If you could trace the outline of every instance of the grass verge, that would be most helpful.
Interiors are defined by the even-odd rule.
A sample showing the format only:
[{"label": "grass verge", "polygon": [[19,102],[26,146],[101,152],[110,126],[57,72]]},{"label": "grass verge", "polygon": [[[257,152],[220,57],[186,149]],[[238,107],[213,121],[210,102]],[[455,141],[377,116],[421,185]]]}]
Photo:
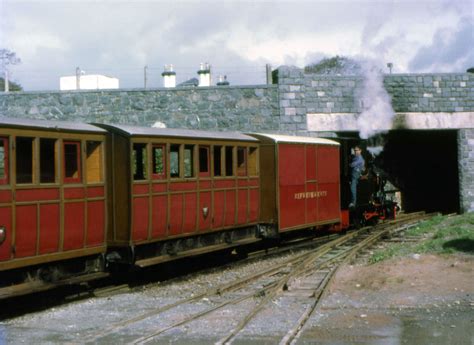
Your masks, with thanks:
[{"label": "grass verge", "polygon": [[405,232],[405,237],[418,237],[421,241],[413,242],[403,242],[391,245],[384,249],[375,251],[368,261],[371,263],[376,263],[394,257],[407,256],[413,254],[433,253],[436,254],[449,254],[459,252],[474,255],[474,213],[466,213],[466,214],[448,217],[440,215],[421,223]]}]

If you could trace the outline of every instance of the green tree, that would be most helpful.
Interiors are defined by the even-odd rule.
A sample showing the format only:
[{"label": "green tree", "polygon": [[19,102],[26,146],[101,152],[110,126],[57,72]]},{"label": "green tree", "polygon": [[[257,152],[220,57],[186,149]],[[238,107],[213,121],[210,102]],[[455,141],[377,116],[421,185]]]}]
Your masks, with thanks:
[{"label": "green tree", "polygon": [[[4,48],[0,48],[0,74],[5,77],[2,79],[2,86],[0,90],[4,91],[5,87],[5,78],[9,81],[10,78],[8,77],[9,73],[9,66],[12,65],[20,64],[22,60],[18,57],[17,57],[16,53]],[[14,90],[14,84],[16,88],[20,85],[13,83],[10,87],[10,82],[7,84],[9,85],[9,89],[13,91],[17,91],[19,90]]]},{"label": "green tree", "polygon": [[465,71],[469,73],[474,73],[474,67],[472,67],[468,69]]},{"label": "green tree", "polygon": [[360,64],[356,61],[346,57],[337,55],[337,56],[329,58],[325,58],[318,62],[307,65],[304,69],[305,73],[321,74],[326,75],[353,75],[361,73],[361,68]]},{"label": "green tree", "polygon": [[[23,89],[21,85],[17,83],[10,81],[9,82],[9,90],[12,91],[23,91]],[[0,78],[0,92],[2,92],[4,90],[5,86],[5,82],[4,78]]]}]

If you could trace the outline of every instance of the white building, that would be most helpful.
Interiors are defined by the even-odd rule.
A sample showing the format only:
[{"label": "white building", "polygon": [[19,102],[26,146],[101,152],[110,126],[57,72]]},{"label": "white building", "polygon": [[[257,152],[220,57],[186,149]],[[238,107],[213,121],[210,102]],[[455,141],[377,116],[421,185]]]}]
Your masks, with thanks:
[{"label": "white building", "polygon": [[84,90],[107,89],[119,89],[119,79],[117,78],[100,75],[93,74],[89,75],[81,75],[75,76],[68,76],[60,77],[60,90]]}]

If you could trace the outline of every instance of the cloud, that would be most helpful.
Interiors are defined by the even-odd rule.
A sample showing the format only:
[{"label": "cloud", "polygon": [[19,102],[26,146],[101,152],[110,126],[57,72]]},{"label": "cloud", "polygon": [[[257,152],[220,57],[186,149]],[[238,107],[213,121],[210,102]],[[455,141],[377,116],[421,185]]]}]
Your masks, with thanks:
[{"label": "cloud", "polygon": [[439,29],[434,36],[431,44],[420,49],[410,62],[410,69],[416,71],[422,72],[436,70],[440,72],[451,71],[454,67],[459,72],[464,72],[468,68],[474,66],[474,25],[471,17],[466,16],[461,19],[458,25],[455,29]]},{"label": "cloud", "polygon": [[[0,29],[3,35],[2,42],[22,59],[22,64],[12,68],[13,75],[27,90],[44,89],[57,89],[60,75],[73,74],[77,65],[87,72],[111,75],[120,78],[121,87],[141,87],[143,83],[143,67],[149,65],[149,86],[161,86],[162,65],[172,63],[176,67],[178,82],[194,77],[201,61],[211,63],[216,74],[227,74],[232,84],[249,84],[265,82],[265,64],[269,63],[276,67],[282,64],[291,64],[301,67],[323,57],[338,55],[367,57],[384,62],[393,61],[396,72],[451,70],[455,71],[458,67],[447,62],[454,57],[460,66],[469,59],[464,51],[454,49],[447,42],[455,41],[456,27],[462,14],[473,10],[471,1],[455,1],[455,7],[449,0],[409,1],[380,1],[375,4],[371,1],[360,0],[316,1],[202,1],[140,0],[118,1],[106,0],[96,1],[0,0]],[[450,48],[450,52],[439,57],[435,49],[435,41],[444,44],[442,48]],[[467,40],[467,32],[461,30],[459,39]],[[444,63],[428,64],[430,58]]]}]

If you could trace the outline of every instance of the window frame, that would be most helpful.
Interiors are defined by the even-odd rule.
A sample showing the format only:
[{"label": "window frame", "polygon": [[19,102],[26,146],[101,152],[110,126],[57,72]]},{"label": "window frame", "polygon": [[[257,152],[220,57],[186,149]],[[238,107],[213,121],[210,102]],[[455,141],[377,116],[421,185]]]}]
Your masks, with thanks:
[{"label": "window frame", "polygon": [[[152,164],[151,175],[153,180],[161,180],[166,179],[167,173],[167,153],[166,144],[162,143],[152,143],[151,147],[152,151],[151,156],[152,154],[152,158],[151,163]],[[154,156],[156,147],[157,148],[161,148],[162,152],[162,159],[163,169],[162,173],[155,173],[155,156]]]},{"label": "window frame", "polygon": [[[58,163],[57,159],[58,151],[58,140],[57,138],[45,137],[40,137],[36,140],[38,140],[38,148],[37,163],[39,171],[38,172],[38,183],[42,185],[44,184],[48,185],[53,184],[57,184],[58,182]],[[42,140],[47,140],[54,141],[53,147],[54,177],[54,181],[52,182],[43,182],[42,179],[43,175],[42,177],[43,168],[41,162],[42,164],[42,153],[41,148]]]},{"label": "window frame", "polygon": [[[147,142],[139,141],[132,141],[130,148],[130,173],[132,181],[135,183],[147,181],[149,180],[149,171],[150,167],[148,149],[149,146]],[[138,160],[136,154],[134,155],[135,152],[138,152],[138,150],[135,150],[135,145],[141,146],[141,151],[145,153],[142,156],[142,160],[144,159],[144,162],[142,161],[141,164],[143,168],[143,178],[136,178],[137,173],[138,169],[136,164],[134,172],[134,165]]]},{"label": "window frame", "polygon": [[[85,183],[89,185],[98,184],[103,184],[105,179],[105,163],[104,159],[105,155],[105,144],[103,140],[86,139],[85,142],[85,172],[86,174]],[[89,157],[88,152],[88,143],[99,143],[98,148],[100,149],[99,156],[99,181],[90,181],[90,170],[88,160]]]},{"label": "window frame", "polygon": [[[178,143],[171,143],[169,146],[169,156],[168,154],[169,160],[168,171],[170,179],[180,179],[183,172],[183,168],[181,166],[181,162],[183,154],[182,152],[183,150],[183,145]],[[177,153],[177,169],[178,167],[177,175],[172,175],[171,171],[172,165],[172,158],[171,160],[172,153],[176,153],[175,152]],[[177,151],[171,150],[175,147],[179,148],[178,149]]]},{"label": "window frame", "polygon": [[[194,144],[184,144],[182,147],[182,158],[183,174],[183,178],[188,179],[192,179],[196,178],[195,155],[196,146],[198,146]],[[191,156],[190,155],[191,161],[189,165],[186,164],[186,152],[190,150]],[[188,166],[191,168],[191,175],[186,175],[186,170]]]},{"label": "window frame", "polygon": [[[247,161],[247,166],[248,176],[251,177],[258,177],[259,175],[259,168],[258,170],[259,164],[259,148],[254,146],[250,146],[249,148],[248,146]],[[250,163],[252,161],[254,162],[253,167],[251,170]]]},{"label": "window frame", "polygon": [[[213,145],[212,148],[212,176],[215,178],[221,178],[225,177],[223,174],[223,168],[222,170],[223,160],[223,155],[224,149],[222,149],[226,146],[220,145]],[[216,167],[220,168],[219,169],[219,173],[220,174],[216,175]],[[216,161],[216,157],[219,157],[217,163]],[[216,151],[219,151],[217,155],[216,156]],[[215,149],[218,148],[218,150]]]},{"label": "window frame", "polygon": [[[210,158],[211,147],[208,145],[199,145],[198,149],[198,153],[199,173],[199,177],[202,178],[209,178],[211,175],[211,166],[210,162],[211,156]],[[207,164],[207,171],[205,172],[201,172],[201,149],[202,149],[206,150]]]},{"label": "window frame", "polygon": [[[15,179],[14,184],[22,186],[25,185],[33,185],[37,183],[37,173],[38,173],[36,165],[37,163],[36,159],[37,154],[36,152],[38,143],[37,145],[38,138],[34,136],[17,135],[14,138],[15,163],[15,176],[14,174]],[[31,181],[27,182],[18,182],[19,170],[19,166],[18,162],[20,161],[18,158],[19,154],[18,153],[18,138],[28,139],[32,140],[31,141]]]},{"label": "window frame", "polygon": [[[63,183],[66,184],[81,183],[82,179],[82,174],[81,153],[81,149],[82,145],[80,140],[64,140],[62,144],[62,154],[63,162],[62,166],[63,178]],[[66,145],[72,145],[76,146],[76,157],[77,169],[78,177],[66,177],[66,151],[65,149]]]},{"label": "window frame", "polygon": [[[237,146],[236,150],[237,170],[237,176],[240,177],[244,177],[248,176],[248,169],[247,171],[248,160],[247,147],[239,146]],[[239,152],[243,152],[243,165],[242,168],[239,164]]]},{"label": "window frame", "polygon": [[0,137],[0,141],[4,142],[3,143],[4,153],[4,157],[3,161],[4,165],[4,177],[0,177],[0,185],[8,185],[9,183],[9,179],[10,175],[9,170],[9,142],[9,137]]},{"label": "window frame", "polygon": [[[235,157],[236,147],[233,145],[225,145],[224,148],[224,172],[223,176],[227,178],[234,177],[236,177],[235,161],[236,161]],[[228,152],[232,153],[231,154],[230,163],[231,161],[231,171],[232,169],[231,175],[230,173],[229,175],[227,170],[229,161],[228,160]]]}]

